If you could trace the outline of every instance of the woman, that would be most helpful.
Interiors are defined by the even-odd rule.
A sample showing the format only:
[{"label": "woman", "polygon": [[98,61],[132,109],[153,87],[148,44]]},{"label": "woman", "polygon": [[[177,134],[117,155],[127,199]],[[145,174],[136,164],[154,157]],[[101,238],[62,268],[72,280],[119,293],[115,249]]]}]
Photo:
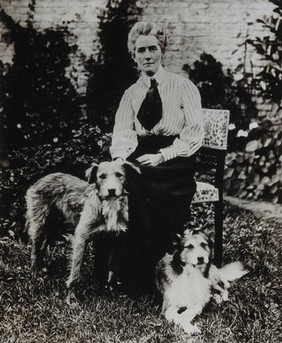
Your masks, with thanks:
[{"label": "woman", "polygon": [[[203,136],[203,126],[200,95],[195,85],[187,78],[165,71],[162,65],[162,60],[167,42],[167,38],[164,32],[158,25],[144,22],[139,22],[134,25],[129,34],[128,41],[128,47],[141,72],[141,76],[135,84],[125,91],[116,114],[115,123],[110,151],[113,159],[127,159],[137,164],[141,170],[141,178],[138,189],[132,192],[130,225],[135,232],[133,247],[136,242],[140,242],[140,250],[146,251],[146,255],[153,269],[154,264],[165,252],[169,245],[173,233],[181,232],[190,212],[189,207],[196,189],[194,178],[194,154],[201,147]],[[143,220],[148,217],[148,221]]]}]

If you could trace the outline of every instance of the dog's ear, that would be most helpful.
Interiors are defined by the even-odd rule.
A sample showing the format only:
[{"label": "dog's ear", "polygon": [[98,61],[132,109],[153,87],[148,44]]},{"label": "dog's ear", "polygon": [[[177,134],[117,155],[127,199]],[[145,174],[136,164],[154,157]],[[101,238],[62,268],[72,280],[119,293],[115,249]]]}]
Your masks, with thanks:
[{"label": "dog's ear", "polygon": [[205,234],[207,241],[209,247],[211,251],[212,251],[214,244],[214,243],[210,234]]},{"label": "dog's ear", "polygon": [[134,170],[135,171],[139,174],[141,174],[141,172],[140,168],[135,165],[132,163],[128,161],[124,161],[123,164],[125,168],[126,172],[130,170]]},{"label": "dog's ear", "polygon": [[212,249],[214,245],[214,243],[212,239],[210,238],[212,237],[208,237],[208,241],[209,247],[212,251]]},{"label": "dog's ear", "polygon": [[176,233],[173,238],[172,243],[175,248],[180,248],[182,244],[182,238],[181,234],[177,233]]},{"label": "dog's ear", "polygon": [[171,266],[174,272],[179,275],[183,272],[183,267],[185,264],[181,259],[181,253],[183,250],[183,246],[182,237],[181,235],[176,233],[173,238],[171,246],[172,249],[173,247],[173,255],[171,263]]},{"label": "dog's ear", "polygon": [[96,181],[96,177],[98,166],[98,164],[94,163],[93,163],[90,168],[87,169],[85,173],[86,178],[88,183],[95,183]]},{"label": "dog's ear", "polygon": [[210,235],[206,234],[207,240],[208,245],[210,250],[209,259],[209,261],[203,274],[204,277],[207,278],[209,277],[209,273],[211,265],[212,258],[213,252],[213,241]]},{"label": "dog's ear", "polygon": [[177,250],[181,248],[182,238],[180,234],[173,234],[173,237],[171,239],[167,249],[167,253],[171,255]]},{"label": "dog's ear", "polygon": [[181,251],[177,249],[174,253],[173,256],[171,263],[171,266],[174,272],[179,275],[183,272],[183,268],[185,264],[181,259]]},{"label": "dog's ear", "polygon": [[127,161],[124,161],[123,163],[123,167],[125,171],[126,176],[125,189],[128,193],[135,192],[139,193],[138,186],[140,182],[139,180],[141,172],[139,168],[132,163]]},{"label": "dog's ear", "polygon": [[203,273],[203,275],[205,278],[209,278],[209,274],[211,265],[211,258],[210,258],[208,263],[207,264],[205,269]]}]

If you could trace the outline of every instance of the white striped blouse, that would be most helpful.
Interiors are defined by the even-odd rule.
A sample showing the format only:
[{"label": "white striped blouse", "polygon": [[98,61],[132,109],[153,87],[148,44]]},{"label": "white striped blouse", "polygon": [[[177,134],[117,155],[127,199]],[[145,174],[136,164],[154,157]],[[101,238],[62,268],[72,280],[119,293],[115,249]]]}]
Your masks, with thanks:
[{"label": "white striped blouse", "polygon": [[150,78],[144,74],[140,77],[138,81],[125,91],[116,114],[111,147],[110,152],[113,158],[119,157],[126,159],[136,148],[138,143],[137,136],[156,135],[173,136],[178,135],[171,146],[160,150],[163,156],[165,161],[169,160],[178,156],[189,157],[201,147],[204,133],[200,94],[196,86],[188,79],[166,71],[161,66],[154,76],[158,84],[159,93],[162,100],[163,112],[161,120],[149,131],[142,127],[137,117],[138,111],[143,101],[150,86]]}]

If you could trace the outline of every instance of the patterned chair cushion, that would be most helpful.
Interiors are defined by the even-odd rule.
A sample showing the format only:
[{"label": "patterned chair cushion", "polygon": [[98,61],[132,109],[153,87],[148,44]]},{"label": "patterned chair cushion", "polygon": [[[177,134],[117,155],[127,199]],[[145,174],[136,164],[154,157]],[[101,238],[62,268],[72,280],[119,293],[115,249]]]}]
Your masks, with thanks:
[{"label": "patterned chair cushion", "polygon": [[197,186],[197,190],[193,198],[192,203],[193,203],[214,202],[219,200],[219,196],[218,189],[216,188],[212,185],[208,183],[200,182],[196,182]]},{"label": "patterned chair cushion", "polygon": [[227,141],[229,122],[229,110],[207,109],[203,109],[204,129],[205,133],[204,134],[203,146],[215,149],[223,150],[227,150]]}]

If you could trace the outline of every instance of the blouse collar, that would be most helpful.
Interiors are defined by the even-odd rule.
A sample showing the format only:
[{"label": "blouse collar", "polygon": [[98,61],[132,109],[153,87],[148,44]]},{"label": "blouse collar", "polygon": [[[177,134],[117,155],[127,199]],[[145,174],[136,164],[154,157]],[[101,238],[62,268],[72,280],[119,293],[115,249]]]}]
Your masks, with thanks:
[{"label": "blouse collar", "polygon": [[144,73],[143,72],[141,78],[142,76],[143,81],[148,88],[150,87],[151,83],[151,78],[153,78],[158,82],[156,83],[161,84],[163,82],[165,74],[165,72],[164,68],[160,65],[160,66],[157,72],[151,77],[150,77]]}]

